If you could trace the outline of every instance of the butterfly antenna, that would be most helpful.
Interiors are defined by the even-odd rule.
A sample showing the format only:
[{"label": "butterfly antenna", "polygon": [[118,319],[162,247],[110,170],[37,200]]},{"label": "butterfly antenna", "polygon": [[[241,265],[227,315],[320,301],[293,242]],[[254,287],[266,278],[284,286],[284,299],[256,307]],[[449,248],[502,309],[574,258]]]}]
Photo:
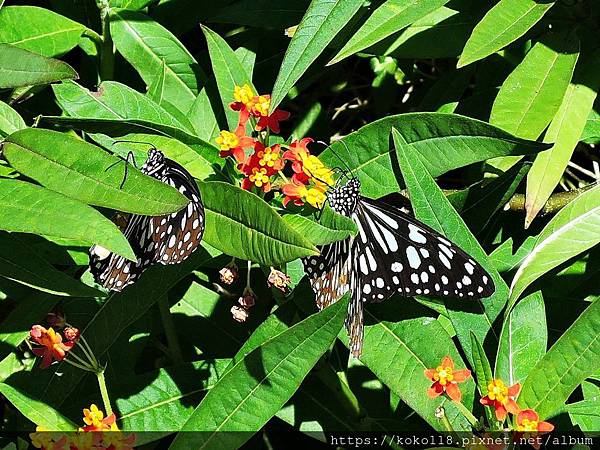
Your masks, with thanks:
[{"label": "butterfly antenna", "polygon": [[[336,157],[345,167],[347,170],[344,171],[344,176],[347,176],[348,171],[354,178],[354,176],[352,170],[348,165],[346,161],[338,154],[333,150],[333,146],[332,145],[328,145],[326,142],[322,141],[318,141],[316,142],[325,145]],[[349,154],[349,149],[348,147],[343,140],[339,140],[334,142],[338,142],[345,146],[345,147]]]}]

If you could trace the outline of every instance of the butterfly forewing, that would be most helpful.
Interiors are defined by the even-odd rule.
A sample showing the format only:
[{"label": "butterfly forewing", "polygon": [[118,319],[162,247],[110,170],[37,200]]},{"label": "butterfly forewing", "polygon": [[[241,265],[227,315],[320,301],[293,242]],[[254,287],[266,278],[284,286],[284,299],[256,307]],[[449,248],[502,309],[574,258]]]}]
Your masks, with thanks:
[{"label": "butterfly forewing", "polygon": [[122,257],[95,246],[90,249],[90,268],[96,282],[111,290],[119,291],[136,280],[147,267],[155,263],[168,264],[175,264],[183,261],[198,248],[204,229],[204,210],[196,183],[188,172],[178,164],[165,158],[161,152],[151,148],[148,159],[141,169],[142,172],[176,188],[191,201],[181,210],[172,214],[161,216],[152,216],[130,215],[124,233],[137,257],[137,262],[129,261]]}]

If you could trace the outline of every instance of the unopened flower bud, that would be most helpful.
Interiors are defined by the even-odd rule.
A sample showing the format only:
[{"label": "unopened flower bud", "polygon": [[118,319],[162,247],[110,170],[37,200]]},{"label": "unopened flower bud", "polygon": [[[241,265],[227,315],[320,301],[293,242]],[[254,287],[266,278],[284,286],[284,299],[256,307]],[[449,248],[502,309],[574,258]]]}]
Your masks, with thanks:
[{"label": "unopened flower bud", "polygon": [[66,340],[70,342],[75,342],[79,339],[80,335],[80,331],[77,327],[68,326],[63,330],[63,334]]},{"label": "unopened flower bud", "polygon": [[270,287],[274,287],[280,290],[285,293],[291,281],[290,277],[278,270],[271,268],[271,271],[268,277],[267,282]]},{"label": "unopened flower bud", "polygon": [[249,312],[244,308],[240,306],[236,305],[234,305],[231,309],[231,314],[232,312],[233,319],[240,323],[242,323],[246,321],[249,316]]},{"label": "unopened flower bud", "polygon": [[256,301],[256,296],[253,291],[249,288],[246,288],[243,293],[243,294],[238,300],[239,305],[245,309],[247,310],[251,308],[255,305]]}]

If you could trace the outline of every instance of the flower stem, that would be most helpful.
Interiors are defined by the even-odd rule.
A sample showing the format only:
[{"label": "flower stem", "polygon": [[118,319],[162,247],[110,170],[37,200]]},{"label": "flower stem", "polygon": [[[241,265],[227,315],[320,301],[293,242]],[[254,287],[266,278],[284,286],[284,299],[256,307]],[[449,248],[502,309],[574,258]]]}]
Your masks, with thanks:
[{"label": "flower stem", "polygon": [[[69,364],[82,370],[94,372],[96,371],[90,369],[88,366],[77,363],[73,361],[68,357],[66,357],[63,361]],[[73,356],[72,352],[69,356]]]},{"label": "flower stem", "polygon": [[82,334],[79,339],[80,344],[79,347],[86,357],[96,370],[100,369],[99,368],[99,364],[94,355],[93,352]]},{"label": "flower stem", "polygon": [[110,7],[107,1],[102,1],[100,4],[100,11],[102,26],[102,39],[103,41],[100,54],[100,79],[103,81],[112,79],[114,75],[114,46],[110,31],[110,24],[109,13]]},{"label": "flower stem", "polygon": [[454,401],[453,403],[457,408],[470,423],[476,429],[480,427],[479,421],[475,417],[461,402]]},{"label": "flower stem", "polygon": [[167,341],[169,352],[173,360],[176,364],[180,364],[184,362],[184,360],[177,334],[171,313],[167,296],[162,296],[158,301],[158,306]]},{"label": "flower stem", "polygon": [[113,412],[111,406],[106,385],[104,374],[104,370],[96,372],[98,383],[102,398],[107,417]]},{"label": "flower stem", "polygon": [[251,261],[248,261],[247,264],[247,277],[246,288],[250,288],[251,282],[251,265],[252,265]]}]

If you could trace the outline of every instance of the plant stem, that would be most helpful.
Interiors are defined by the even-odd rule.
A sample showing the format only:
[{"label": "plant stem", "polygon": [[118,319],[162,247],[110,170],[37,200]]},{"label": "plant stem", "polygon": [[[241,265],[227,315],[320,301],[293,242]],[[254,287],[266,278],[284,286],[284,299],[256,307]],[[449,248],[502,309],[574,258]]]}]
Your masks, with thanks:
[{"label": "plant stem", "polygon": [[102,26],[102,44],[100,54],[100,79],[103,81],[112,79],[114,76],[114,46],[110,31],[110,24],[109,13],[110,7],[107,1],[103,1],[101,4],[101,12],[100,10]]},{"label": "plant stem", "polygon": [[158,306],[168,345],[169,353],[176,364],[180,364],[184,362],[184,360],[172,316],[170,312],[170,307],[167,296],[162,296],[158,301]]},{"label": "plant stem", "polygon": [[470,423],[473,427],[477,429],[480,425],[479,422],[471,412],[460,402],[454,401],[453,403],[457,408]]},{"label": "plant stem", "polygon": [[113,412],[111,407],[105,380],[104,374],[104,370],[96,372],[98,383],[102,398],[107,417]]}]

